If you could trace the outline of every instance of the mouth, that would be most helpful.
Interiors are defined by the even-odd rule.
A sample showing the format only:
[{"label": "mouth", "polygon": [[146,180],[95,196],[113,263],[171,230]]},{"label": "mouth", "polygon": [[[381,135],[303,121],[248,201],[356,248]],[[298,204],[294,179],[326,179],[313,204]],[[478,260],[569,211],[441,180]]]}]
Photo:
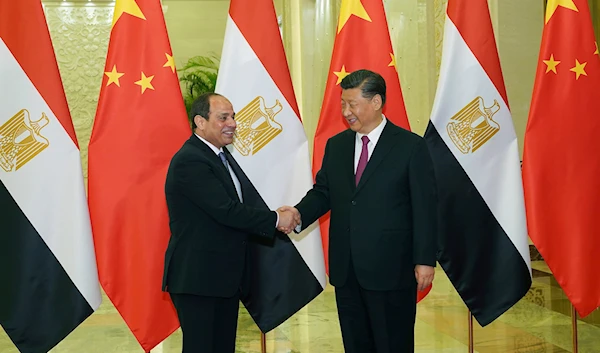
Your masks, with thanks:
[{"label": "mouth", "polygon": [[223,133],[225,136],[233,138],[235,132],[233,131],[224,131]]},{"label": "mouth", "polygon": [[355,124],[358,120],[357,118],[349,118],[347,119],[346,119],[349,124],[351,125]]}]

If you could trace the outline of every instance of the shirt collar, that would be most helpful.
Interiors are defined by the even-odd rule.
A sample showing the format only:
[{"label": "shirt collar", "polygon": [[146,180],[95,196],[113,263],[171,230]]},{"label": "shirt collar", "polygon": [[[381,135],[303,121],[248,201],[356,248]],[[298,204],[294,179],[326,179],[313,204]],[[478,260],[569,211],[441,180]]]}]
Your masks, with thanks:
[{"label": "shirt collar", "polygon": [[372,145],[376,145],[382,133],[384,128],[387,121],[386,117],[382,115],[382,120],[380,124],[368,134],[356,133],[356,141],[361,141],[362,137],[366,135],[370,139],[368,140],[374,144]]},{"label": "shirt collar", "polygon": [[223,152],[223,149],[221,147],[220,149],[215,146],[202,137],[195,133],[194,134],[195,136],[199,138],[199,139],[210,147],[213,152],[217,155],[219,155],[219,153]]}]

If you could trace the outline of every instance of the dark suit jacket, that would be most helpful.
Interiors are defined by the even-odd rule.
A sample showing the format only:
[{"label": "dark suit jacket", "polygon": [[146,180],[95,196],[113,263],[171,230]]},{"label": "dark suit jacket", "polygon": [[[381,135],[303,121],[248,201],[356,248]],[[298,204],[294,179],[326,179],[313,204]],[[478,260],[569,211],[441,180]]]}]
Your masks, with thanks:
[{"label": "dark suit jacket", "polygon": [[360,285],[367,290],[395,290],[415,285],[414,265],[419,264],[436,266],[437,200],[433,166],[424,138],[387,122],[357,187],[354,169],[355,131],[347,130],[329,139],[326,146],[322,166],[316,177],[315,185],[296,207],[301,213],[303,227],[308,226],[330,210],[329,255],[330,281],[333,286],[340,286],[345,283],[351,260]]},{"label": "dark suit jacket", "polygon": [[[240,202],[231,176],[217,155],[202,141],[193,134],[175,155],[170,163],[165,186],[166,197],[170,221],[171,236],[165,256],[165,263],[163,281],[163,290],[173,293],[181,293],[220,297],[231,297],[240,289],[246,261],[249,233],[268,238],[274,237],[277,217],[276,213],[267,209],[254,208]],[[246,202],[246,193],[243,180],[248,180],[228,151],[224,149],[230,164],[242,184],[242,196]]]}]

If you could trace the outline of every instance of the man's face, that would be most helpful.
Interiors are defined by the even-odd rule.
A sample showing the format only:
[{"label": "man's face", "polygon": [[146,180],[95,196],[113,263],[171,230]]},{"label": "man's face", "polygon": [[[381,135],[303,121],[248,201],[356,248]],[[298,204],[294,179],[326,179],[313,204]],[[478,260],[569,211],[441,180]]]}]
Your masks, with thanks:
[{"label": "man's face", "polygon": [[382,121],[381,112],[381,98],[378,94],[369,99],[362,96],[362,92],[360,88],[353,88],[351,89],[342,90],[341,101],[342,113],[352,130],[364,134],[368,134]]},{"label": "man's face", "polygon": [[218,148],[221,148],[232,143],[237,125],[235,119],[234,121],[235,115],[232,105],[226,97],[218,96],[212,96],[210,99],[210,109],[207,120],[202,117],[198,116],[194,119],[201,133],[201,136]]}]

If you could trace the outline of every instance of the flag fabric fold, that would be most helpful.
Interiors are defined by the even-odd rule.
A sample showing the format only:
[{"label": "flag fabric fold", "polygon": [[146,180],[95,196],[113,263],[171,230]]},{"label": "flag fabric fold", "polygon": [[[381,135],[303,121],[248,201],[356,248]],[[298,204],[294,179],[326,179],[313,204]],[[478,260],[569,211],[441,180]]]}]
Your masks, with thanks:
[{"label": "flag fabric fold", "polygon": [[473,315],[482,326],[489,324],[511,307],[526,294],[531,285],[531,270],[518,146],[507,98],[488,7],[486,0],[449,0],[446,15],[441,68],[437,91],[430,122],[425,135],[434,164],[438,188],[440,227],[438,261]]},{"label": "flag fabric fold", "polygon": [[[295,97],[273,3],[269,0],[246,1],[242,0],[231,0],[225,38],[216,87],[216,91],[231,100],[236,114],[237,128],[234,143],[228,147],[254,187],[255,197],[243,198],[261,200],[256,206],[275,209],[283,205],[295,205],[312,186],[308,145]],[[273,242],[250,242],[251,259],[248,265],[253,276],[248,297],[241,299],[263,333],[272,330],[322,292],[326,284],[323,255],[318,227],[314,225],[300,234],[278,235]]]},{"label": "flag fabric fold", "polygon": [[600,101],[600,62],[598,46],[594,34],[588,2],[584,0],[548,1],[537,71],[524,143],[523,174],[528,226],[532,240],[567,296],[583,318],[600,306],[600,282],[596,281],[598,271],[597,254],[600,244],[597,218],[600,213],[600,185],[597,180],[600,173],[600,139],[596,136],[600,126],[596,104]]},{"label": "flag fabric fold", "polygon": [[0,323],[20,352],[44,353],[53,348],[98,308],[101,298],[78,145],[41,2],[37,0],[0,1],[0,201],[2,232],[0,236],[0,278],[3,288],[0,292]]},{"label": "flag fabric fold", "polygon": [[89,147],[89,204],[101,285],[144,350],[149,351],[179,327],[177,316],[168,294],[161,291],[164,257],[170,234],[164,187],[168,166],[172,157],[191,133],[176,72],[160,0],[116,0],[115,10],[102,86]]}]

